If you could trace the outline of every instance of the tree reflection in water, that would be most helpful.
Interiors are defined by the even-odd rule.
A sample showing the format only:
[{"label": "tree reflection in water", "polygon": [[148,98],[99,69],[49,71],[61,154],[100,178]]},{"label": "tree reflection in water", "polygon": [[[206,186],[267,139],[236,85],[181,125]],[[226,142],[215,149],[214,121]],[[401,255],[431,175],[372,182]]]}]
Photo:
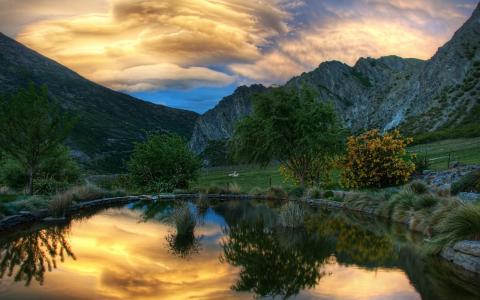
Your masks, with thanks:
[{"label": "tree reflection in water", "polygon": [[69,231],[69,225],[67,226],[55,226],[31,232],[24,232],[19,235],[14,236],[0,240],[0,279],[6,275],[9,277],[13,277],[16,282],[24,281],[27,287],[33,279],[41,284],[44,282],[44,275],[46,271],[50,271],[57,267],[57,258],[63,263],[66,257],[70,257],[76,259],[72,250],[66,237]]},{"label": "tree reflection in water", "polygon": [[314,287],[325,274],[321,271],[321,267],[327,260],[333,249],[328,241],[320,239],[316,235],[309,236],[303,230],[291,231],[286,231],[276,228],[271,229],[264,226],[263,221],[259,221],[254,224],[243,222],[226,229],[226,238],[222,241],[223,253],[221,260],[235,266],[241,267],[239,279],[232,289],[236,291],[250,291],[261,297],[274,297],[279,296],[285,299],[298,294],[300,290]]}]

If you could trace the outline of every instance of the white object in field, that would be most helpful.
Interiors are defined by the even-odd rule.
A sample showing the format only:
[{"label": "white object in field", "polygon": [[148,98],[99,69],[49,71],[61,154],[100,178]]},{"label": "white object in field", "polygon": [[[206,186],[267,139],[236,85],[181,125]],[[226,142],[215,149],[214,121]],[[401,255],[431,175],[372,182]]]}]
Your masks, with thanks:
[{"label": "white object in field", "polygon": [[233,173],[228,174],[228,176],[233,177],[238,177],[239,175],[240,174],[236,172],[238,171],[234,171]]}]

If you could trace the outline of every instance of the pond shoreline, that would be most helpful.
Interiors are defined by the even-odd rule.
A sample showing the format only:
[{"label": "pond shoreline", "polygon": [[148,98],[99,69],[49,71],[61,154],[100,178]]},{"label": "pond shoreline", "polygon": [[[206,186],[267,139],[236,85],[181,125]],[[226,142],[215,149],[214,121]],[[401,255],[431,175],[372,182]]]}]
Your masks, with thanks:
[{"label": "pond shoreline", "polygon": [[[238,195],[234,194],[164,194],[165,195],[153,196],[145,195],[117,197],[100,199],[86,202],[73,204],[68,210],[66,214],[67,218],[77,213],[88,210],[108,207],[115,205],[127,204],[144,200],[156,201],[161,200],[171,200],[198,199],[202,197],[219,200],[251,200],[255,199],[272,200],[287,200],[284,198],[276,198],[259,195],[254,195],[242,194]],[[463,269],[476,274],[480,274],[480,241],[460,241],[454,245],[443,249],[439,255],[450,262]],[[18,214],[6,217],[0,220],[0,233],[3,232],[13,231],[36,222],[56,221],[63,220],[51,218],[51,213],[47,208],[32,212],[19,212]],[[374,216],[380,216],[375,213],[375,209],[359,208],[350,207],[344,203],[340,202],[322,199],[306,199],[298,201],[306,202],[309,206],[342,209],[363,213]],[[411,228],[408,229],[415,232],[421,232]],[[408,220],[401,224],[408,225]]]}]

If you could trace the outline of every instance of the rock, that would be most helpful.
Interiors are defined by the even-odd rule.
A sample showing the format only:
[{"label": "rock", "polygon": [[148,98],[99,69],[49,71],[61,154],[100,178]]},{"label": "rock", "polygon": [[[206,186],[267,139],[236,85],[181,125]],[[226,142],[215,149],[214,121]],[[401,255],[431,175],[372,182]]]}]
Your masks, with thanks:
[{"label": "rock", "polygon": [[480,241],[460,241],[455,244],[453,248],[455,251],[462,252],[462,253],[478,257],[480,258]]},{"label": "rock", "polygon": [[48,222],[65,222],[67,219],[64,217],[47,217],[43,219],[43,221]]},{"label": "rock", "polygon": [[455,264],[469,271],[477,273],[480,273],[480,257],[474,256],[457,251],[451,248],[446,248],[441,252],[441,256]]},{"label": "rock", "polygon": [[[289,88],[298,89],[305,85],[315,90],[319,101],[333,103],[335,109],[345,126],[355,133],[368,128],[379,128],[387,130],[397,127],[411,133],[433,131],[451,123],[456,115],[461,114],[462,119],[476,118],[474,106],[477,97],[474,93],[464,92],[465,86],[478,90],[480,83],[474,76],[478,70],[474,62],[480,59],[480,25],[480,4],[471,17],[454,35],[451,40],[441,47],[433,57],[426,61],[389,56],[378,58],[360,58],[353,67],[338,61],[323,62],[315,69],[292,78],[284,85]],[[224,98],[217,106],[198,118],[189,146],[197,153],[201,153],[210,140],[225,140],[231,137],[236,122],[251,113],[251,96],[247,92],[258,87],[241,87],[230,96]]]},{"label": "rock", "polygon": [[462,201],[467,202],[473,202],[480,201],[480,194],[471,192],[460,192],[459,194],[458,192],[458,196]]}]

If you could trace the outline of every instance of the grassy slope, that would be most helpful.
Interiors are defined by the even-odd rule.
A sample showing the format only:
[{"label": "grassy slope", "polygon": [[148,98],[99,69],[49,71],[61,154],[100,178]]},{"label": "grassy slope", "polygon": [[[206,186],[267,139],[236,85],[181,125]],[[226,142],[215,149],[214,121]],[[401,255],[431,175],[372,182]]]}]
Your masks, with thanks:
[{"label": "grassy slope", "polygon": [[425,153],[430,160],[431,165],[430,169],[439,170],[446,169],[448,162],[448,155],[451,154],[451,163],[456,161],[467,164],[473,164],[480,163],[480,137],[475,138],[453,139],[413,146],[409,150],[418,154],[419,155],[424,155]]},{"label": "grassy slope", "polygon": [[[292,185],[288,183],[284,183],[276,165],[272,165],[262,169],[256,166],[232,166],[220,167],[203,170],[198,182],[193,186],[203,186],[219,185],[224,186],[235,182],[241,186],[243,192],[248,192],[254,187],[267,188],[271,179],[272,185],[281,185],[287,187]],[[431,161],[431,169],[439,170],[447,168],[448,154],[452,152],[451,159],[452,162],[457,161],[468,164],[480,163],[480,138],[472,138],[468,139],[463,139],[447,140],[420,145],[412,146],[409,151],[421,154],[427,153],[427,157],[434,160]],[[337,169],[332,175],[334,186],[338,185],[339,173]],[[229,177],[228,174],[234,171],[236,171],[240,174],[238,178]]]}]

